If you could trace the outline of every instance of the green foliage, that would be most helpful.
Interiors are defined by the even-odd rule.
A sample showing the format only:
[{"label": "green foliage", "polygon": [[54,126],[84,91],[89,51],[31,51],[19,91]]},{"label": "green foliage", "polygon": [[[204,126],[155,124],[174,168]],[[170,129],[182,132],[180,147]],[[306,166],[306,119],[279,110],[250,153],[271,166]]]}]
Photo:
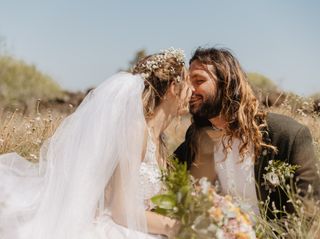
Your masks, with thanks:
[{"label": "green foliage", "polygon": [[162,170],[162,180],[166,188],[166,192],[162,194],[154,196],[151,200],[156,205],[155,212],[181,221],[181,229],[179,234],[176,238],[195,238],[196,234],[192,228],[192,222],[195,221],[196,213],[194,213],[202,209],[199,204],[192,195],[195,195],[195,191],[193,185],[193,180],[189,174],[187,170],[186,164],[180,164],[177,159],[173,158],[169,159],[171,167],[170,170]]},{"label": "green foliage", "polygon": [[48,99],[58,97],[63,94],[61,88],[48,76],[42,73],[33,65],[29,65],[24,62],[20,60],[15,59],[10,56],[2,55],[4,56],[0,56],[0,100],[4,103],[28,102],[28,101],[36,99]]},{"label": "green foliage", "polygon": [[189,212],[185,211],[190,207],[191,201],[191,194],[193,186],[191,180],[189,173],[188,173],[186,164],[180,164],[177,159],[170,159],[171,165],[171,170],[162,170],[162,180],[166,186],[166,194],[157,195],[152,198],[152,202],[157,206],[155,211],[163,215],[179,219],[183,218]]},{"label": "green foliage", "polygon": [[249,82],[250,85],[254,88],[260,89],[268,92],[277,90],[277,86],[273,81],[266,77],[258,73],[247,73],[248,78]]}]

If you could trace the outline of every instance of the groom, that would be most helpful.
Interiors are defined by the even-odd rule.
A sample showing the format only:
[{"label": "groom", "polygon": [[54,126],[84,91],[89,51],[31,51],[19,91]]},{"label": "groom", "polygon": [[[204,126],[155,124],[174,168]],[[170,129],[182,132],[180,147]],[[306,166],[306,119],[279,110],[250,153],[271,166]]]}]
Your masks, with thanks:
[{"label": "groom", "polygon": [[193,91],[189,105],[193,120],[192,124],[187,131],[185,141],[176,149],[175,154],[179,161],[186,162],[191,174],[198,178],[205,176],[212,182],[220,181],[222,192],[230,194],[236,197],[245,197],[252,205],[253,210],[259,211],[258,206],[260,201],[268,203],[268,218],[274,217],[271,211],[274,207],[281,210],[285,207],[288,212],[293,212],[292,205],[287,202],[288,198],[279,186],[279,178],[267,172],[267,167],[277,160],[288,163],[288,168],[292,165],[298,165],[293,178],[297,185],[301,196],[305,196],[308,191],[309,185],[313,187],[314,195],[318,197],[320,181],[317,172],[317,162],[309,129],[290,118],[282,115],[271,113],[266,113],[259,109],[258,102],[247,82],[247,78],[238,61],[229,50],[213,48],[198,48],[190,60],[190,75]]}]

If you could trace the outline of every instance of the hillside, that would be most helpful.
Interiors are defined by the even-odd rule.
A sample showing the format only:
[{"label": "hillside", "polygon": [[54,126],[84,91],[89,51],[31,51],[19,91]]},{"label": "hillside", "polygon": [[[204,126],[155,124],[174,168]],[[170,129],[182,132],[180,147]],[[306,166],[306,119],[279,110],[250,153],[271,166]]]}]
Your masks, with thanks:
[{"label": "hillside", "polygon": [[43,73],[37,69],[34,65],[30,65],[21,60],[18,60],[10,56],[0,56],[0,101],[2,105],[7,104],[27,104],[37,99],[45,100],[60,97],[63,95],[63,91],[57,83],[53,81],[51,77]]}]

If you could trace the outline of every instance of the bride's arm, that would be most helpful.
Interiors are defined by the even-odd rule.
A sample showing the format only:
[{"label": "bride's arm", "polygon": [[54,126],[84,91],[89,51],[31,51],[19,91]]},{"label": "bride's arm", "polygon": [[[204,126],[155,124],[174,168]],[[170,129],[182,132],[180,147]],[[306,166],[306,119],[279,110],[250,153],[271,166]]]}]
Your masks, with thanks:
[{"label": "bride's arm", "polygon": [[[148,233],[163,235],[165,235],[169,237],[170,238],[175,235],[178,231],[180,227],[180,225],[178,221],[151,211],[146,211],[145,213],[147,225]],[[127,227],[126,223],[126,219],[121,210],[116,210],[120,208],[116,207],[112,212],[112,217],[113,221],[122,226]]]},{"label": "bride's arm", "polygon": [[[127,198],[124,191],[120,189],[122,188],[120,183],[118,171],[116,171],[113,178],[114,181],[109,183],[112,184],[114,189],[119,189],[113,192],[111,189],[112,187],[109,188],[109,192],[104,195],[112,195],[112,200],[107,204],[112,203],[110,208],[113,221],[122,226],[127,227],[127,219],[125,211],[124,213],[124,208],[123,202],[125,201],[124,198]],[[164,235],[168,236],[169,238],[176,234],[179,229],[179,223],[175,220],[147,210],[145,213],[145,217],[147,225],[148,232],[153,234],[157,234]],[[118,180],[114,179],[118,176]]]}]

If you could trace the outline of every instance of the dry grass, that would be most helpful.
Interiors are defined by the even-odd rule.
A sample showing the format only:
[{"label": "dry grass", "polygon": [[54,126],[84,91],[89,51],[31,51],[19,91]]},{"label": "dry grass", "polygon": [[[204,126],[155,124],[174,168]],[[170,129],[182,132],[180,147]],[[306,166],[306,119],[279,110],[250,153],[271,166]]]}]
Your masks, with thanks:
[{"label": "dry grass", "polygon": [[44,141],[52,135],[59,124],[61,120],[65,116],[53,115],[49,112],[47,114],[43,115],[39,113],[32,116],[26,116],[17,110],[13,112],[0,112],[0,154],[12,152],[16,152],[22,156],[34,162],[38,160],[39,150]]},{"label": "dry grass", "polygon": [[300,97],[295,95],[296,96],[289,96],[285,102],[279,107],[270,107],[269,111],[277,113],[286,115],[292,118],[305,125],[309,128],[314,140],[315,149],[319,160],[320,160],[320,128],[319,130],[320,122],[320,115],[313,112],[313,103],[312,99]]},{"label": "dry grass", "polygon": [[[54,115],[49,112],[45,114],[36,113],[31,116],[26,116],[18,111],[11,113],[0,112],[0,154],[14,151],[32,161],[38,161],[39,149],[43,142],[52,135],[65,115]],[[290,198],[297,209],[297,214],[293,216],[289,216],[284,220],[277,220],[270,222],[263,217],[259,218],[257,230],[259,233],[258,238],[312,238],[320,238],[320,207],[314,202],[312,206],[313,209],[311,215],[306,213],[307,209],[301,203],[299,198],[289,189]],[[313,136],[317,153],[320,159],[320,131],[319,129],[320,117],[309,112],[310,103],[301,99],[290,100],[286,101],[281,107],[268,109],[269,111],[287,115],[308,126]],[[166,132],[169,152],[171,152],[183,141],[185,132],[190,123],[190,116],[186,116],[172,123]]]},{"label": "dry grass", "polygon": [[[258,227],[257,229],[259,238],[270,238],[274,239],[278,238],[313,239],[320,239],[320,210],[319,203],[312,195],[312,190],[310,191],[310,195],[304,199],[300,198],[295,192],[295,189],[290,186],[282,185],[282,189],[286,192],[295,209],[296,213],[292,215],[286,213],[286,217],[280,218],[273,221],[269,221],[262,215],[258,220]],[[312,112],[312,100],[300,97],[295,95],[290,95],[280,107],[271,108],[267,109],[271,112],[282,114],[290,117],[305,125],[309,128],[314,140],[315,150],[318,158],[320,161],[320,132],[319,128],[320,122],[320,116],[317,114]]]}]

